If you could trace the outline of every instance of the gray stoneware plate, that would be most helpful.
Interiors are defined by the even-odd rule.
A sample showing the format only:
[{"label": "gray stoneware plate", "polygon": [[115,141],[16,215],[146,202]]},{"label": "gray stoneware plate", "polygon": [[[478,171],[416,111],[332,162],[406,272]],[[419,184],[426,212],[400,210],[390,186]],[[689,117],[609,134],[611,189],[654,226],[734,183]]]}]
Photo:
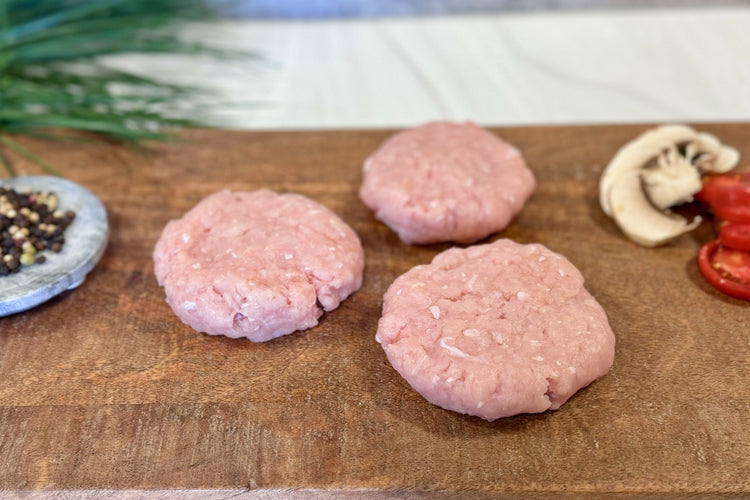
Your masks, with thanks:
[{"label": "gray stoneware plate", "polygon": [[0,276],[0,317],[27,310],[47,301],[65,291],[75,288],[81,284],[103,255],[108,241],[109,228],[106,211],[100,200],[92,193],[76,183],[58,177],[48,176],[25,176],[0,180],[0,185],[9,186],[16,190],[27,188],[32,191],[53,192],[58,196],[58,208],[65,211],[72,210],[76,213],[75,218],[65,231],[65,244],[59,253],[44,251],[46,262],[24,267],[17,273],[6,276]]}]

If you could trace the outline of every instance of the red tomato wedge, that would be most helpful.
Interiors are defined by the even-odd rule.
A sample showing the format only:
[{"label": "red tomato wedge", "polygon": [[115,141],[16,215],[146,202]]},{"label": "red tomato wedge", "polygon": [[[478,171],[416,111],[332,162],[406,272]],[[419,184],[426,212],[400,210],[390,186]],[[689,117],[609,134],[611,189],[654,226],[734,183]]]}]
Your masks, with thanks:
[{"label": "red tomato wedge", "polygon": [[729,172],[723,174],[704,176],[701,190],[697,193],[695,198],[709,205],[715,209],[719,206],[727,206],[750,205],[750,171],[744,171],[740,172]]},{"label": "red tomato wedge", "polygon": [[698,256],[699,269],[708,282],[718,290],[726,294],[739,299],[750,300],[750,252],[742,251],[723,247],[718,239],[704,245],[700,250]]},{"label": "red tomato wedge", "polygon": [[719,240],[723,246],[732,248],[737,250],[750,251],[750,223],[744,224],[730,221],[730,222],[723,222],[719,228]]}]

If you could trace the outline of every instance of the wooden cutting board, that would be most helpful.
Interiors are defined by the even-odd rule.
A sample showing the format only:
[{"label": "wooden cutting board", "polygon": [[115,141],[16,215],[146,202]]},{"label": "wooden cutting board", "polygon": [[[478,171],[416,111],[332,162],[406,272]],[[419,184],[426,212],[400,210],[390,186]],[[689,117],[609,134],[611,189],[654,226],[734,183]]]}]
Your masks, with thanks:
[{"label": "wooden cutting board", "polygon": [[[649,127],[629,126],[525,127],[492,130],[521,149],[538,180],[538,189],[519,217],[500,235],[521,242],[540,242],[568,257],[581,270],[589,290],[605,307],[617,338],[616,359],[610,373],[576,395],[558,411],[487,422],[440,409],[424,401],[392,369],[374,338],[383,294],[393,279],[414,265],[427,262],[448,245],[407,246],[370,214],[357,197],[362,162],[392,131],[267,132],[187,131],[177,141],[140,152],[112,146],[19,140],[58,167],[63,174],[94,192],[108,208],[111,236],[106,254],[82,286],[32,310],[0,320],[0,490],[214,490],[215,495],[248,490],[267,497],[290,495],[288,489],[351,492],[378,497],[464,492],[505,493],[523,495],[602,493],[645,494],[750,493],[750,304],[717,293],[700,277],[695,258],[700,245],[714,237],[709,222],[663,249],[643,249],[627,241],[598,207],[598,176],[617,148]],[[151,252],[163,226],[209,194],[223,188],[250,190],[262,187],[302,193],[338,212],[360,235],[367,259],[363,288],[312,329],[262,344],[203,335],[183,325],[171,312],[153,275]],[[697,128],[714,133],[750,160],[750,124],[705,124]],[[17,158],[16,165],[27,173],[41,173]]]}]

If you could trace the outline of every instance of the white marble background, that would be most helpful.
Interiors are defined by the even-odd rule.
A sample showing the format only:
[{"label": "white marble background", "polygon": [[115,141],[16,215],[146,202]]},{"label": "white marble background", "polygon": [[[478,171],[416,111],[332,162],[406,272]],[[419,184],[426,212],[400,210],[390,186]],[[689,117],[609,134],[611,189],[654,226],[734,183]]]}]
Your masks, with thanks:
[{"label": "white marble background", "polygon": [[750,5],[726,5],[598,10],[561,10],[419,17],[321,19],[315,20],[245,19],[194,26],[187,35],[218,46],[255,52],[263,57],[220,62],[182,58],[118,57],[112,64],[177,81],[211,88],[211,122],[222,127],[241,129],[303,129],[409,127],[432,119],[473,120],[483,125],[663,122],[750,121]]}]

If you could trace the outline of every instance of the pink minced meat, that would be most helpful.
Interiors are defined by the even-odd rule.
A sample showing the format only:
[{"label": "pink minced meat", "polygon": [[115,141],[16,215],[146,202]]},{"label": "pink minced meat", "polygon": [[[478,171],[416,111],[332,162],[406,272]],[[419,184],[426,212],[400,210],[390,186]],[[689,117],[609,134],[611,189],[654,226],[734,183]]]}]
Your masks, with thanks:
[{"label": "pink minced meat", "polygon": [[366,206],[373,210],[376,217],[396,232],[404,243],[423,244],[452,241],[459,243],[472,243],[504,229],[521,210],[535,188],[535,178],[527,167],[519,150],[486,130],[472,123],[433,122],[397,134],[389,139],[364,162],[360,196]]},{"label": "pink minced meat", "polygon": [[557,409],[577,391],[606,373],[613,363],[615,338],[603,309],[584,287],[582,275],[567,259],[539,244],[520,245],[505,238],[492,243],[462,249],[454,248],[437,255],[431,264],[417,266],[396,279],[384,296],[383,311],[376,336],[392,365],[416,391],[432,403],[447,409],[491,420],[522,413],[534,413]]},{"label": "pink minced meat", "polygon": [[333,212],[316,202],[297,194],[278,194],[272,191],[234,192],[223,190],[204,199],[182,217],[167,224],[154,250],[155,274],[160,285],[164,286],[168,303],[179,318],[197,331],[236,338],[245,337],[256,343],[315,326],[323,312],[337,308],[342,301],[361,287],[364,264],[364,253],[357,234]]}]

